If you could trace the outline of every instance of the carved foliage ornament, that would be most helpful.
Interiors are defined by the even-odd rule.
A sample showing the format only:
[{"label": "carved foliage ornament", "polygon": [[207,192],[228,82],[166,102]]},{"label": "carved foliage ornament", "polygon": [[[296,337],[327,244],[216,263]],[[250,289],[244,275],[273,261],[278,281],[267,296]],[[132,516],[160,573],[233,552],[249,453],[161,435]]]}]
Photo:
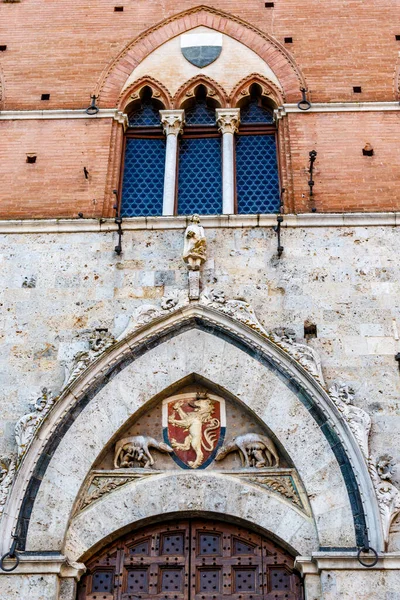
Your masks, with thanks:
[{"label": "carved foliage ornament", "polygon": [[388,544],[390,527],[396,516],[400,514],[400,492],[392,482],[393,472],[393,467],[392,456],[384,455],[377,459],[370,457],[368,463],[369,471],[374,485],[380,512],[384,535],[385,544]]},{"label": "carved foliage ornament", "polygon": [[41,395],[31,403],[33,411],[21,417],[17,423],[15,429],[15,435],[18,451],[18,459],[21,460],[32,440],[37,430],[58,398],[59,397],[54,397],[52,392],[46,388],[43,388]]},{"label": "carved foliage ornament", "polygon": [[297,342],[294,330],[287,328],[276,328],[271,334],[271,339],[280,347],[288,352],[292,356],[307,370],[317,379],[323,387],[325,384],[321,364],[321,360],[317,351],[310,346]]},{"label": "carved foliage ornament", "polygon": [[341,414],[348,424],[361,449],[366,460],[368,459],[369,450],[368,449],[368,440],[371,427],[371,417],[362,409],[353,405],[355,394],[354,389],[346,384],[340,383],[334,383],[329,390],[329,394]]},{"label": "carved foliage ornament", "polygon": [[2,516],[9,492],[11,488],[15,475],[17,464],[17,459],[16,455],[11,457],[0,457],[0,518]]},{"label": "carved foliage ornament", "polygon": [[99,328],[90,332],[86,350],[81,351],[76,354],[70,362],[64,362],[65,373],[65,377],[62,389],[63,389],[84,372],[91,363],[116,342],[116,340],[112,333],[105,328]]}]

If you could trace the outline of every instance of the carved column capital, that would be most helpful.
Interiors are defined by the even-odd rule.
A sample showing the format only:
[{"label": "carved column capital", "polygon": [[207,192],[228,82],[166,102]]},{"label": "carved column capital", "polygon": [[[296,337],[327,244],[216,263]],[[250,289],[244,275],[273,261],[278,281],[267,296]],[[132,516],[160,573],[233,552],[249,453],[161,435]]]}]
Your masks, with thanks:
[{"label": "carved column capital", "polygon": [[175,110],[161,110],[159,111],[164,132],[167,136],[172,135],[178,136],[182,131],[183,126],[185,122],[185,115],[183,109],[179,109]]},{"label": "carved column capital", "polygon": [[240,108],[232,108],[230,109],[216,109],[216,119],[219,130],[222,134],[229,133],[233,134],[237,132],[240,122]]}]

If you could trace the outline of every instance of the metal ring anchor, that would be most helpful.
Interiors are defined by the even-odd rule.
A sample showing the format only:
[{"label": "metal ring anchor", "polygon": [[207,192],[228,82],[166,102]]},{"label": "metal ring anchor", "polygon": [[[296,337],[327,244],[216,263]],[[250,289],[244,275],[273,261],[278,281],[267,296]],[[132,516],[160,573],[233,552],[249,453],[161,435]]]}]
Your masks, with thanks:
[{"label": "metal ring anchor", "polygon": [[[17,550],[16,552],[16,548],[18,541],[18,536],[13,535],[13,541],[11,546],[10,551],[3,555],[0,560],[0,569],[5,572],[12,572],[19,566],[20,560]],[[8,559],[15,559],[16,563],[9,568],[4,567],[4,562]]]},{"label": "metal ring anchor", "polygon": [[91,98],[91,103],[89,107],[85,110],[86,114],[90,115],[94,115],[98,113],[99,112],[99,108],[96,105],[96,99],[99,97],[95,95],[92,95]]},{"label": "metal ring anchor", "polygon": [[[378,562],[379,559],[377,551],[371,547],[366,547],[364,546],[359,549],[357,554],[357,558],[360,564],[365,567],[368,568],[374,567]],[[374,556],[374,557],[371,562],[364,562],[361,558],[361,554],[364,552],[368,553],[371,552]]]},{"label": "metal ring anchor", "polygon": [[307,92],[306,88],[301,88],[300,90],[302,93],[302,99],[297,105],[297,107],[301,110],[305,111],[310,109],[311,107],[311,103],[307,100],[306,96],[306,92]]}]

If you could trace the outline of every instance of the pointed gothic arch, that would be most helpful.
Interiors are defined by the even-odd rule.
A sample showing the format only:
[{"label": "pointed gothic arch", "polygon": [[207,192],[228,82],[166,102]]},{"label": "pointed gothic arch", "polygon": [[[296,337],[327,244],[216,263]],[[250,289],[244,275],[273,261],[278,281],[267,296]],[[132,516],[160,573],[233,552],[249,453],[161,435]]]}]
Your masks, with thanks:
[{"label": "pointed gothic arch", "polygon": [[[379,550],[383,548],[382,535],[377,504],[365,461],[351,432],[320,383],[295,360],[250,323],[246,324],[207,306],[191,305],[155,318],[132,332],[106,351],[79,377],[64,392],[37,433],[20,467],[3,518],[3,539],[6,546],[16,525],[21,536],[28,534],[28,550],[69,550],[71,557],[79,554],[66,540],[74,539],[73,529],[69,530],[75,504],[85,477],[99,453],[132,414],[157,394],[191,373],[196,373],[235,395],[271,427],[284,444],[298,469],[308,494],[312,496],[314,522],[321,547],[363,545],[365,526],[369,529],[370,543]],[[60,473],[63,477],[63,498],[55,482]],[[330,525],[333,514],[340,514],[340,526]],[[49,513],[46,507],[56,500],[62,504]],[[336,499],[329,496],[333,486],[339,491]],[[334,506],[332,515],[326,512],[326,505]],[[87,445],[88,429],[90,427],[91,443]],[[124,378],[129,380],[129,391],[124,386]],[[314,461],[309,461],[310,451]]]},{"label": "pointed gothic arch", "polygon": [[95,92],[99,97],[99,105],[103,107],[116,106],[118,98],[129,75],[145,57],[168,40],[189,30],[202,25],[223,33],[241,42],[261,57],[272,69],[281,83],[286,103],[298,101],[300,87],[306,87],[304,78],[294,59],[283,45],[270,35],[237,17],[216,9],[205,6],[198,6],[168,18],[143,33],[125,47],[105,70],[98,84]]},{"label": "pointed gothic arch", "polygon": [[205,75],[199,74],[183,84],[176,92],[173,99],[174,108],[178,109],[181,108],[185,108],[188,101],[196,95],[197,90],[201,85],[205,88],[207,97],[213,100],[218,108],[226,106],[228,102],[227,94],[220,84],[215,81],[211,78]]}]

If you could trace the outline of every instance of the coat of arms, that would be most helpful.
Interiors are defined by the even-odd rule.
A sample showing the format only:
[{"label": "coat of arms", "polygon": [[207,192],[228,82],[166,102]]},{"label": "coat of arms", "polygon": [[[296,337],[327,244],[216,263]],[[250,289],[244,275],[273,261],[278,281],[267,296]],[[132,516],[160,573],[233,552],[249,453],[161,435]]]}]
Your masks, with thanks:
[{"label": "coat of arms", "polygon": [[224,401],[216,396],[206,393],[187,393],[163,400],[163,421],[164,439],[174,450],[172,456],[176,463],[184,468],[201,469],[207,467],[213,460],[217,451],[224,439],[226,422]]},{"label": "coat of arms", "polygon": [[208,32],[200,32],[185,34],[181,35],[181,50],[183,55],[190,63],[199,68],[202,68],[207,66],[213,62],[220,56],[222,49],[222,34],[214,31],[210,31]]}]

